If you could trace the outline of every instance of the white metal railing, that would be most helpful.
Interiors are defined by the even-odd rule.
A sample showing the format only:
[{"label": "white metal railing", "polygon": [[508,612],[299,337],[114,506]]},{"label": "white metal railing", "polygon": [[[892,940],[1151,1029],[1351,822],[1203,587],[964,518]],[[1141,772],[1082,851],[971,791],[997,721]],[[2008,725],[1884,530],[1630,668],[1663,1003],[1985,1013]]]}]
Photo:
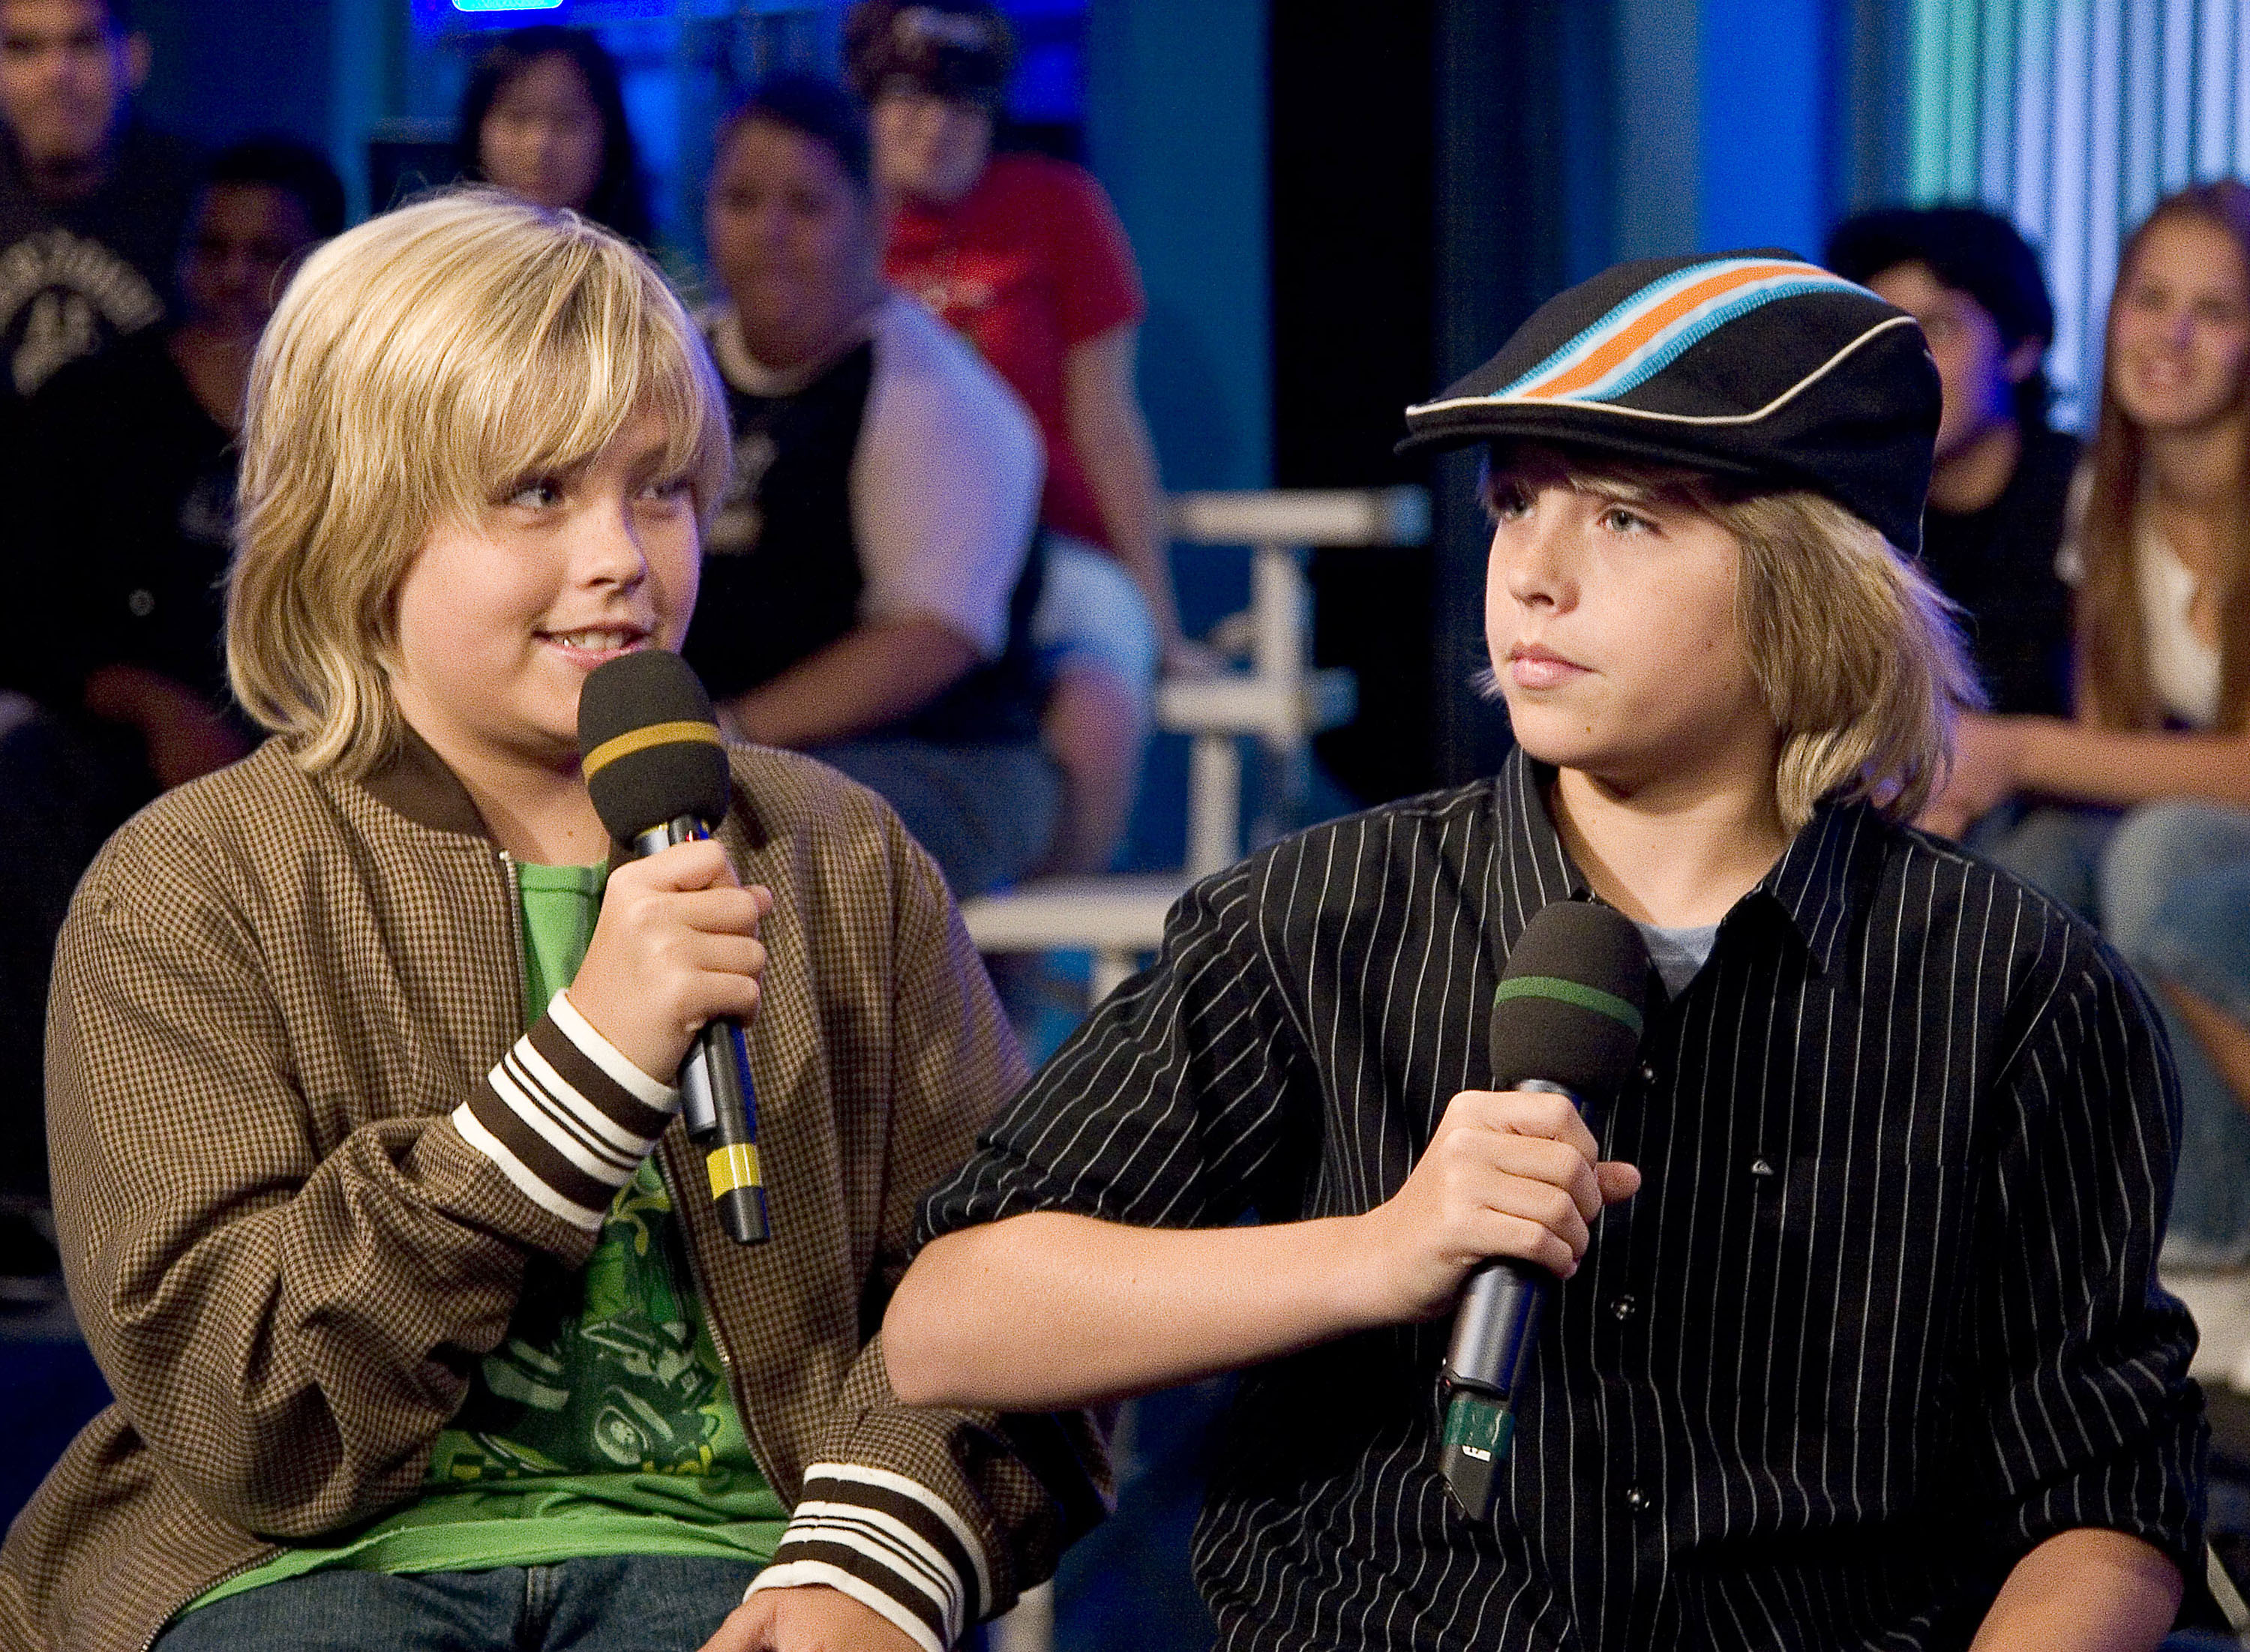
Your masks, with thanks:
[{"label": "white metal railing", "polygon": [[963,917],[980,951],[1087,950],[1094,956],[1091,993],[1096,1002],[1130,973],[1138,957],[1156,950],[1166,912],[1190,882],[1232,864],[1244,852],[1242,740],[1255,739],[1263,750],[1260,823],[1273,833],[1296,823],[1308,788],[1312,735],[1350,719],[1356,707],[1356,685],[1349,671],[1310,664],[1311,599],[1303,566],[1308,551],[1320,547],[1405,546],[1425,542],[1429,530],[1428,496],[1417,486],[1378,490],[1296,490],[1181,494],[1171,500],[1174,539],[1182,546],[1252,547],[1250,608],[1223,623],[1218,632],[1244,644],[1249,668],[1208,679],[1168,678],[1157,688],[1156,726],[1191,737],[1186,865],[1172,873],[1042,878],[963,903]]}]

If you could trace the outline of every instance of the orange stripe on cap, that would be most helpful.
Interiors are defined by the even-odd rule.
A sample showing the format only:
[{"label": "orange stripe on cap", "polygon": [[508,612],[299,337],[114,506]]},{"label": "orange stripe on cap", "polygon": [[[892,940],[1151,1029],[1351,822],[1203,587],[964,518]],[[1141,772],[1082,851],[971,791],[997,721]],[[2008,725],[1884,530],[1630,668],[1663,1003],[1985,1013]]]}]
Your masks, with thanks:
[{"label": "orange stripe on cap", "polygon": [[1725,293],[1752,283],[1806,270],[1809,266],[1796,261],[1777,261],[1753,265],[1720,273],[1681,290],[1639,317],[1581,361],[1517,394],[1523,398],[1559,398],[1598,381],[1660,332],[1684,315]]},{"label": "orange stripe on cap", "polygon": [[689,719],[648,724],[613,737],[586,754],[582,761],[582,778],[589,780],[615,761],[652,747],[677,743],[707,743],[716,747],[724,744],[715,723]]}]

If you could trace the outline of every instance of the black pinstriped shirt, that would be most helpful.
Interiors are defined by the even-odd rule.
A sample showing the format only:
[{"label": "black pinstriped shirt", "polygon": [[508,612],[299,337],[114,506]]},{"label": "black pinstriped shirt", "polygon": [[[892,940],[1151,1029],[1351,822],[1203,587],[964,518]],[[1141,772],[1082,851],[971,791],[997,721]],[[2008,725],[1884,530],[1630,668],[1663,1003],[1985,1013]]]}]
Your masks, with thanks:
[{"label": "black pinstriped shirt", "polygon": [[[1605,1154],[1641,1167],[1642,1192],[1602,1217],[1585,1265],[1555,1297],[1494,1523],[1471,1525],[1432,1470],[1445,1323],[1359,1334],[1246,1373],[1212,1470],[1194,1562],[1226,1648],[1916,1648],[1964,1645],[2012,1559],[2054,1532],[2087,1525],[2132,1532],[2180,1559],[2199,1555],[2204,1439],[2191,1323],[2151,1272],[2169,1196],[2178,1107],[2168,1059],[2144,995],[2092,931],[2053,903],[1946,845],[1853,807],[1823,809],[1722,923],[1710,960],[1675,1001],[1656,993],[1638,1078],[1596,1128]],[[988,1130],[977,1157],[924,1206],[926,1235],[1042,1208],[1174,1227],[1362,1213],[1397,1192],[1453,1094],[1489,1084],[1485,1022],[1501,963],[1533,912],[1585,890],[1546,813],[1543,771],[1517,754],[1494,781],[1379,809],[1287,839],[1195,888],[1172,916],[1161,960],[1109,1000]]]}]

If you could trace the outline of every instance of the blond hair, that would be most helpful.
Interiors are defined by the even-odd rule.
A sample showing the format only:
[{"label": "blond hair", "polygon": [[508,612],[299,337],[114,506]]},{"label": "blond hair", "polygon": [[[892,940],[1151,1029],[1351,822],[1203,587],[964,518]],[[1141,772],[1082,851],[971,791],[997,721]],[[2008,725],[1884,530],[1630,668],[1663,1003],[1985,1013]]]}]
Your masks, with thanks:
[{"label": "blond hair", "polygon": [[722,498],[729,458],[723,396],[690,319],[654,268],[624,240],[573,214],[549,212],[491,189],[445,191],[369,221],[316,251],[288,286],[258,348],[247,396],[237,544],[227,589],[226,648],[230,680],[241,704],[266,729],[294,738],[302,767],[360,776],[390,754],[401,732],[389,678],[396,662],[396,592],[416,554],[440,526],[473,526],[525,480],[566,471],[597,456],[637,412],[653,411],[667,430],[664,465],[688,479],[703,522]]},{"label": "blond hair", "polygon": [[1696,510],[1729,533],[1741,550],[1734,613],[1747,664],[1780,737],[1775,779],[1777,811],[1790,831],[1798,829],[1823,801],[1867,802],[1892,820],[1912,820],[1942,786],[1950,764],[1953,712],[1984,702],[1951,619],[1952,607],[1921,571],[1869,523],[1826,497],[1806,490],[1763,491],[1699,472],[1617,459],[1597,453],[1535,447],[1497,455],[1485,491],[1507,479],[1566,486],[1625,502],[1665,500]]}]

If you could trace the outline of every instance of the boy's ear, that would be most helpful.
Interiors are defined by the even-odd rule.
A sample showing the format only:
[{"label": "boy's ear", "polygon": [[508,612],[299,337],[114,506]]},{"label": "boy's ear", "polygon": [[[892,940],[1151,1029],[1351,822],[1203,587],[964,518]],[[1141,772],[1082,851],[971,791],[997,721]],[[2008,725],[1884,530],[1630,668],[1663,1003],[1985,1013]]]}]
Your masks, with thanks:
[{"label": "boy's ear", "polygon": [[127,36],[122,45],[122,60],[127,87],[130,93],[138,93],[146,84],[153,66],[153,45],[146,32],[136,31]]}]

